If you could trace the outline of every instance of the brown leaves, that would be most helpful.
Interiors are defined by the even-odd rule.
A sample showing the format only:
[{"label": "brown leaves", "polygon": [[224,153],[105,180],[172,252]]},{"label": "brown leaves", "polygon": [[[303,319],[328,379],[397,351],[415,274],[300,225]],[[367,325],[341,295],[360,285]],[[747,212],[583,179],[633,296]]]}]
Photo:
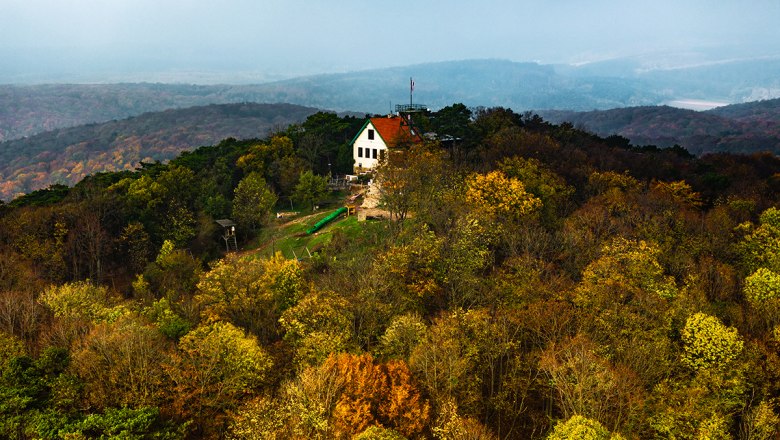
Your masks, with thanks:
[{"label": "brown leaves", "polygon": [[371,425],[377,425],[391,428],[408,437],[414,436],[422,432],[427,425],[430,411],[430,406],[417,389],[408,366],[402,361],[393,361],[383,364],[376,364],[369,354],[358,356],[347,354],[341,354],[328,358],[322,368],[335,370],[343,380],[344,388],[333,412],[334,428],[339,438],[348,438],[363,431]]}]

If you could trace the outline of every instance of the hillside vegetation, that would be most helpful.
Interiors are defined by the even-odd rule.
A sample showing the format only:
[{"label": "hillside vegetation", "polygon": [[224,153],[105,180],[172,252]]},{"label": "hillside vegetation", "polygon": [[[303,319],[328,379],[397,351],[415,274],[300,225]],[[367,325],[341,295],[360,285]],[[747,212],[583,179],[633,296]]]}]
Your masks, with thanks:
[{"label": "hillside vegetation", "polygon": [[[364,121],[323,112],[260,140],[226,140],[138,170],[93,174],[71,187],[53,186],[0,205],[0,436],[4,438],[329,439],[646,439],[772,439],[780,435],[780,159],[772,154],[691,156],[684,150],[635,147],[616,137],[602,138],[566,123],[558,125],[498,107],[474,112],[458,103],[419,119],[419,125],[456,140],[443,144],[432,141],[395,149],[373,177],[380,185],[378,198],[391,219],[357,222],[354,217],[331,224],[312,237],[300,232],[326,213],[311,214],[312,204],[336,208],[347,195],[326,192],[328,168],[352,166],[346,140]],[[236,219],[240,251],[224,254],[225,245],[215,219]],[[303,244],[312,253],[301,259],[290,259],[290,251]],[[272,218],[279,209],[299,212],[290,220]]]},{"label": "hillside vegetation", "polygon": [[[180,152],[216,142],[227,137],[245,138],[264,137],[269,131],[303,119],[317,110],[312,108],[281,104],[265,105],[244,103],[206,106],[152,113],[129,119],[56,130],[27,138],[0,143],[0,200],[6,200],[54,184],[72,185],[87,175],[99,172],[135,169],[141,161],[151,162],[168,160]],[[666,148],[678,145],[697,155],[715,152],[726,152],[747,154],[766,151],[780,154],[780,99],[722,107],[705,112],[678,109],[666,106],[633,107],[590,112],[547,111],[540,113],[554,122],[568,122],[604,137],[615,135],[625,138],[622,142]]]},{"label": "hillside vegetation", "polygon": [[316,113],[317,109],[285,104],[243,104],[212,105],[145,114],[135,117],[121,120],[50,131],[26,138],[0,143],[0,200],[4,200],[55,184],[73,185],[86,176],[97,172],[133,170],[142,162],[167,161],[182,152],[201,146],[214,144],[228,137],[245,139],[266,137],[270,132],[304,120],[307,116]]}]

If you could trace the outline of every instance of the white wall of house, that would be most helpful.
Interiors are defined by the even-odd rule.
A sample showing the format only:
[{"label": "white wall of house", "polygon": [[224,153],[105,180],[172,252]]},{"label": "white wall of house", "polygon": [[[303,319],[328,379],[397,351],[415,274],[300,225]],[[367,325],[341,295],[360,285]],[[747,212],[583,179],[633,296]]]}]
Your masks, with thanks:
[{"label": "white wall of house", "polygon": [[[379,133],[370,121],[356,139],[353,145],[353,151],[354,167],[356,171],[360,171],[373,169],[378,165],[381,158],[383,158],[387,147],[379,135]],[[370,131],[373,131],[373,139],[370,139]]]}]

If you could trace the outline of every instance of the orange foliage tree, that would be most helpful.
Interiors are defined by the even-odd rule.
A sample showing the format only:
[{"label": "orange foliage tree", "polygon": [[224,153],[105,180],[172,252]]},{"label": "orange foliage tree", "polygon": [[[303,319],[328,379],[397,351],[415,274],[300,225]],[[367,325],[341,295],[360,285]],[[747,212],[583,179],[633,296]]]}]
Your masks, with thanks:
[{"label": "orange foliage tree", "polygon": [[375,425],[393,429],[407,437],[419,436],[428,424],[430,409],[428,402],[422,396],[413,381],[411,372],[404,361],[392,361],[378,365],[368,353],[359,356],[348,354],[339,354],[328,358],[321,368],[334,370],[344,380],[343,391],[333,411],[333,427],[338,438],[349,438],[364,431],[370,426]]}]

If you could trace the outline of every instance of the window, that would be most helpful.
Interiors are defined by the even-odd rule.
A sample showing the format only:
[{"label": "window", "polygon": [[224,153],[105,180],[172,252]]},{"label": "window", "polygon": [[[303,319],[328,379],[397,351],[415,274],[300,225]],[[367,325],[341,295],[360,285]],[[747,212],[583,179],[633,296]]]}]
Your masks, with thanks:
[{"label": "window", "polygon": [[377,149],[373,149],[373,159],[377,159],[377,151],[378,151]]},{"label": "window", "polygon": [[368,139],[370,140],[374,140],[374,131],[373,129],[369,129],[368,132]]},{"label": "window", "polygon": [[357,156],[358,157],[363,157],[363,149],[362,147],[358,147]]}]

